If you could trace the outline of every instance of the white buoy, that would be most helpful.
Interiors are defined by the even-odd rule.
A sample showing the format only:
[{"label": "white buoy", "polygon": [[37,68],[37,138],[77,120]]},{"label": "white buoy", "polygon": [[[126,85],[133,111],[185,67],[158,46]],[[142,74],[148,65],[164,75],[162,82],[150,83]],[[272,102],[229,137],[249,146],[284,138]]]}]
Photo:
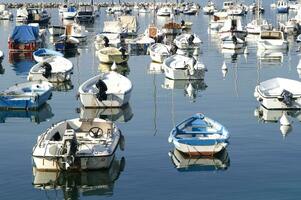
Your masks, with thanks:
[{"label": "white buoy", "polygon": [[228,69],[222,69],[222,74],[224,79],[226,76],[228,71],[226,70]]},{"label": "white buoy", "polygon": [[188,87],[186,89],[187,95],[190,97],[194,98],[194,89],[191,83],[189,83]]},{"label": "white buoy", "polygon": [[228,70],[228,68],[224,60],[222,67],[222,70]]},{"label": "white buoy", "polygon": [[280,119],[280,124],[283,126],[290,126],[291,124],[286,113],[287,112],[283,112],[283,113]]},{"label": "white buoy", "polygon": [[111,67],[111,70],[115,71],[116,69],[117,71],[117,66],[115,62],[114,61]]}]

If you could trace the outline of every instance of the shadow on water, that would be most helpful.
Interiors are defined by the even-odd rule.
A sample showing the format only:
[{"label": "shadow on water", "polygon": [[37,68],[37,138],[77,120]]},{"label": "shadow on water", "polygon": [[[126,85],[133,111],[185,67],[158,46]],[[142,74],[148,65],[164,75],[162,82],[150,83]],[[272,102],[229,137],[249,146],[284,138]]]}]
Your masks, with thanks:
[{"label": "shadow on water", "polygon": [[71,199],[73,200],[80,199],[81,195],[84,196],[112,196],[114,191],[114,186],[115,182],[119,177],[121,173],[125,167],[125,160],[123,156],[120,160],[114,159],[109,169],[104,170],[92,171],[71,172],[59,171],[47,172],[35,170],[37,168],[33,168],[33,183],[34,188],[45,192],[46,199]]}]

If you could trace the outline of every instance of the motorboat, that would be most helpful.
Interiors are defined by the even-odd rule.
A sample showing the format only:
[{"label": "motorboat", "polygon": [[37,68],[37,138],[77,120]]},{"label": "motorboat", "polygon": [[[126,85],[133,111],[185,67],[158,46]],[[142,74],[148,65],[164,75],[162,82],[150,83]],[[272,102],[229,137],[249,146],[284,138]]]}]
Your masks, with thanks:
[{"label": "motorboat", "polygon": [[196,15],[199,9],[198,9],[196,5],[193,5],[187,4],[183,10],[183,14],[186,15]]},{"label": "motorboat", "polygon": [[229,142],[229,132],[224,126],[217,122],[207,117],[200,113],[197,113],[175,126],[172,130],[169,137],[169,142],[174,144],[175,148],[181,152],[187,154],[191,156],[200,155],[212,156],[217,153],[222,151],[228,146]]},{"label": "motorboat", "polygon": [[51,97],[52,93],[52,84],[48,82],[44,81],[35,81],[33,82],[29,82],[14,84],[16,85],[12,86],[0,93],[0,108],[3,109],[14,109],[35,110],[37,109],[41,106]]},{"label": "motorboat", "polygon": [[78,40],[80,41],[78,42],[85,42],[87,40],[88,32],[85,28],[86,27],[75,23],[73,24],[66,25],[65,34],[62,36],[72,37]]},{"label": "motorboat", "polygon": [[57,41],[56,41],[54,45],[56,50],[59,51],[71,51],[77,49],[78,46],[80,42],[79,40],[73,37],[69,36],[63,36]]},{"label": "motorboat", "polygon": [[257,19],[253,20],[249,23],[247,24],[246,29],[248,34],[259,34],[263,31],[273,30],[272,29],[272,25],[267,23],[267,21],[263,19],[261,20],[255,20]]},{"label": "motorboat", "polygon": [[206,156],[190,156],[181,152],[176,149],[173,149],[175,150],[169,152],[169,155],[176,169],[180,172],[185,172],[206,171],[206,172],[210,171],[227,170],[230,165],[230,158],[228,153],[226,149],[216,155],[212,157]]},{"label": "motorboat", "polygon": [[222,40],[222,48],[225,49],[231,49],[235,50],[243,48],[245,45],[245,41],[241,40],[243,39],[238,38],[234,35],[232,36],[227,37]]},{"label": "motorboat", "polygon": [[70,119],[58,122],[50,127],[38,137],[37,142],[34,146],[32,152],[33,163],[37,170],[50,171],[91,170],[106,169],[110,167],[112,162],[114,159],[115,152],[120,142],[123,137],[119,128],[113,122],[104,120],[99,118],[95,118],[91,120],[85,121],[78,118]]},{"label": "motorboat", "polygon": [[93,9],[94,9],[92,5],[80,5],[77,11],[77,13],[75,17],[75,21],[78,23],[89,23],[93,24],[95,19],[94,13]]},{"label": "motorboat", "polygon": [[163,6],[163,7],[158,8],[157,12],[157,16],[171,16],[173,13],[172,8],[167,6]]},{"label": "motorboat", "polygon": [[185,33],[186,34],[182,34],[176,37],[173,42],[179,49],[187,49],[200,48],[200,46],[202,42],[200,38],[195,34],[191,34]]},{"label": "motorboat", "polygon": [[119,64],[127,62],[129,58],[129,56],[125,49],[123,48],[119,48],[119,49],[115,47],[107,47],[103,48],[98,51],[97,52],[98,57],[100,62],[104,63],[108,63],[110,64],[116,62],[114,63]]},{"label": "motorboat", "polygon": [[164,60],[170,56],[171,56],[170,47],[164,44],[158,43],[154,43],[156,44],[151,45],[149,49],[149,53],[152,60],[152,61],[160,63],[163,63]]},{"label": "motorboat", "polygon": [[201,63],[192,58],[186,56],[180,55],[174,55],[169,57],[163,61],[163,66],[164,72],[166,77],[170,79],[183,79],[181,80],[188,79],[204,79],[204,74],[206,70],[205,66]]},{"label": "motorboat", "polygon": [[28,75],[27,79],[30,81],[34,81],[39,80],[53,82],[61,82],[70,81],[72,73],[73,73],[73,66],[72,62],[65,58],[61,56],[53,56],[51,57],[46,59],[41,62],[38,63],[31,68]]},{"label": "motorboat", "polygon": [[34,26],[26,25],[15,26],[13,33],[9,38],[8,41],[8,45],[9,51],[20,52],[29,51],[33,51],[37,50],[40,46],[42,42],[39,36],[39,28]]},{"label": "motorboat", "polygon": [[262,31],[257,42],[258,49],[273,50],[284,50],[288,49],[288,43],[284,36],[283,32],[279,31]]},{"label": "motorboat", "polygon": [[146,55],[150,46],[154,44],[155,44],[155,39],[152,38],[144,34],[142,34],[137,37],[133,39],[125,39],[126,46],[129,54],[132,55]]},{"label": "motorboat", "polygon": [[66,10],[62,12],[62,15],[63,19],[70,20],[74,20],[75,16],[76,18],[77,12],[76,7],[74,6],[68,6]]},{"label": "motorboat", "polygon": [[49,49],[43,48],[39,48],[39,49],[33,52],[33,57],[36,62],[42,62],[47,59],[54,56],[59,56],[63,57],[63,54],[57,51],[56,51]]},{"label": "motorboat", "polygon": [[121,38],[120,34],[116,33],[109,33],[103,32],[96,35],[94,43],[96,51],[97,50],[99,50],[105,47],[110,47],[108,46],[119,48],[121,44]]},{"label": "motorboat", "polygon": [[65,26],[55,25],[50,25],[52,26],[48,26],[48,30],[50,34],[50,35],[55,36],[59,36],[64,34],[65,32],[65,28],[66,30]]},{"label": "motorboat", "polygon": [[220,28],[219,33],[221,39],[223,39],[229,36],[234,35],[238,38],[243,39],[246,37],[247,33],[245,29],[243,27],[240,19],[238,18],[228,18],[225,22],[223,26],[223,27]]},{"label": "motorboat", "polygon": [[5,4],[0,4],[0,20],[13,20],[13,13],[8,10],[7,9]]},{"label": "motorboat", "polygon": [[91,108],[102,107],[121,107],[129,102],[131,94],[132,88],[132,84],[130,80],[124,76],[114,71],[111,71],[106,73],[102,73],[88,80],[81,84],[78,90],[80,100],[81,104],[85,107]]},{"label": "motorboat", "polygon": [[27,23],[38,23],[40,25],[48,25],[49,22],[51,17],[45,9],[35,8],[28,8],[26,9],[27,13]]},{"label": "motorboat", "polygon": [[209,0],[207,4],[207,6],[206,4],[203,8],[203,13],[206,15],[210,15],[215,14],[213,13],[217,10],[216,9],[214,2],[213,2],[210,0]]},{"label": "motorboat", "polygon": [[276,77],[278,78],[273,78],[262,82],[258,85],[255,88],[254,97],[259,101],[261,105],[268,109],[300,109],[301,107],[301,82],[290,79],[282,78]]}]

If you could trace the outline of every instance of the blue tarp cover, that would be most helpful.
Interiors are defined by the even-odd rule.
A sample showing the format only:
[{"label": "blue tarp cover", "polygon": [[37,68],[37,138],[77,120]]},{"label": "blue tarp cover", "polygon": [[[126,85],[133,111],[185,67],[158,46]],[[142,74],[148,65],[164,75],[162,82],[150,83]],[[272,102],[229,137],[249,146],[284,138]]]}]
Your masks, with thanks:
[{"label": "blue tarp cover", "polygon": [[14,42],[17,43],[29,43],[37,40],[39,36],[39,28],[37,27],[30,26],[26,25],[22,25],[20,26],[16,26],[11,37]]}]

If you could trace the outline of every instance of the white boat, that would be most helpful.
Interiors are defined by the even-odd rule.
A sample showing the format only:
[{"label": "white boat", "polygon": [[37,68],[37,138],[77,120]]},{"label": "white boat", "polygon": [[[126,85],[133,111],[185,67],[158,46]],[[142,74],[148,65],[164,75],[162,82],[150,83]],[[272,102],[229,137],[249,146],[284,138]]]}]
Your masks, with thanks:
[{"label": "white boat", "polygon": [[298,21],[294,18],[293,18],[291,19],[290,19],[284,23],[279,22],[279,24],[280,30],[281,30],[285,33],[289,35],[294,35],[299,33],[300,31],[300,25]]},{"label": "white boat", "polygon": [[121,75],[113,71],[108,72],[100,74],[86,81],[80,86],[78,91],[81,103],[84,107],[89,107],[93,108],[98,107],[121,107],[129,102],[131,94],[132,88],[132,84],[130,80],[124,76]]},{"label": "white boat", "polygon": [[276,6],[278,14],[279,13],[288,13],[289,9],[288,2],[285,0],[278,0]]},{"label": "white boat", "polygon": [[204,79],[204,73],[206,70],[205,66],[193,58],[181,55],[174,55],[164,60],[163,65],[164,72],[166,77],[172,79]]},{"label": "white boat", "polygon": [[277,78],[270,79],[261,83],[255,87],[254,97],[261,103],[261,105],[268,109],[300,109],[301,107],[301,82],[289,79],[281,78],[277,77]]},{"label": "white boat", "polygon": [[218,153],[225,149],[228,145],[229,137],[229,132],[224,126],[217,122],[207,117],[200,113],[197,113],[175,126],[170,133],[168,140],[169,142],[174,144],[175,148],[181,152],[193,156],[200,155],[213,156]]},{"label": "white boat", "polygon": [[13,20],[13,13],[8,10],[7,9],[5,4],[0,4],[0,20]]},{"label": "white boat", "polygon": [[164,63],[162,62],[171,55],[170,49],[167,45],[159,43],[154,43],[156,44],[151,45],[149,49],[150,56],[152,60],[152,61],[160,63]]},{"label": "white boat", "polygon": [[260,34],[261,31],[265,31],[270,30],[272,29],[272,25],[270,24],[265,20],[264,19],[260,20],[261,19],[257,20],[255,20],[257,19],[253,20],[249,23],[247,24],[246,29],[248,34]]},{"label": "white boat", "polygon": [[50,35],[55,36],[59,36],[64,34],[65,32],[65,26],[53,25],[49,26],[48,25],[48,30],[50,34]]},{"label": "white boat", "polygon": [[68,7],[66,10],[65,9],[62,13],[63,20],[64,19],[69,20],[73,20],[75,17],[77,13],[77,11],[75,7],[73,6]]},{"label": "white boat", "polygon": [[160,7],[157,11],[157,16],[171,16],[173,13],[172,8],[167,6],[162,6],[164,7]]},{"label": "white boat", "polygon": [[63,57],[64,55],[60,52],[49,49],[41,48],[33,52],[33,57],[36,62],[42,62],[47,59],[54,56],[58,56]]},{"label": "white boat", "polygon": [[204,14],[211,15],[216,11],[215,5],[214,2],[213,2],[210,0],[209,0],[207,4],[207,5],[204,6],[203,9]]},{"label": "white boat", "polygon": [[222,42],[222,48],[225,49],[230,49],[235,50],[243,48],[245,45],[245,41],[241,40],[243,39],[238,38],[234,35],[223,39]]},{"label": "white boat", "polygon": [[28,13],[26,7],[20,7],[22,8],[18,8],[16,12],[16,22],[23,23],[25,23],[27,21],[28,17]]},{"label": "white boat", "polygon": [[68,37],[72,36],[71,37],[75,38],[81,42],[85,42],[87,40],[88,32],[85,28],[85,26],[77,24],[73,23],[75,24],[70,24],[66,26],[66,30],[64,35],[63,36],[67,35]]},{"label": "white boat", "polygon": [[184,33],[186,34],[182,34],[176,37],[173,42],[174,42],[176,46],[180,49],[187,49],[200,48],[200,46],[202,42],[200,38],[195,34],[190,34]]},{"label": "white boat", "polygon": [[52,82],[63,82],[68,81],[71,79],[71,75],[73,72],[73,66],[72,62],[65,58],[60,56],[54,56],[47,59],[43,60],[43,62],[40,62],[35,65],[30,69],[29,74],[27,78],[30,81],[40,80]]},{"label": "white boat", "polygon": [[97,50],[97,55],[100,62],[104,63],[108,63],[110,64],[116,62],[114,63],[119,64],[127,62],[129,58],[129,56],[125,49],[124,48],[120,48],[118,50],[116,47],[107,47],[103,48],[98,51]]},{"label": "white boat", "polygon": [[104,32],[96,35],[94,43],[96,50],[99,50],[105,47],[110,47],[108,46],[119,48],[121,43],[121,38],[120,34],[116,33],[108,33]]},{"label": "white boat", "polygon": [[112,122],[97,118],[88,121],[84,121],[79,118],[75,118],[59,122],[53,125],[38,137],[37,142],[33,148],[33,152],[32,155],[34,164],[37,170],[57,171],[74,170],[93,170],[109,168],[114,158],[114,154],[122,137],[121,132],[117,126]]},{"label": "white boat", "polygon": [[273,50],[286,50],[288,47],[288,43],[284,36],[283,32],[279,31],[262,31],[260,34],[258,41],[257,40],[258,49]]},{"label": "white boat", "polygon": [[240,19],[236,18],[228,18],[225,22],[223,26],[223,27],[220,28],[219,33],[221,39],[223,39],[229,36],[234,35],[238,38],[243,39],[246,37],[247,33],[245,29],[243,27]]}]

